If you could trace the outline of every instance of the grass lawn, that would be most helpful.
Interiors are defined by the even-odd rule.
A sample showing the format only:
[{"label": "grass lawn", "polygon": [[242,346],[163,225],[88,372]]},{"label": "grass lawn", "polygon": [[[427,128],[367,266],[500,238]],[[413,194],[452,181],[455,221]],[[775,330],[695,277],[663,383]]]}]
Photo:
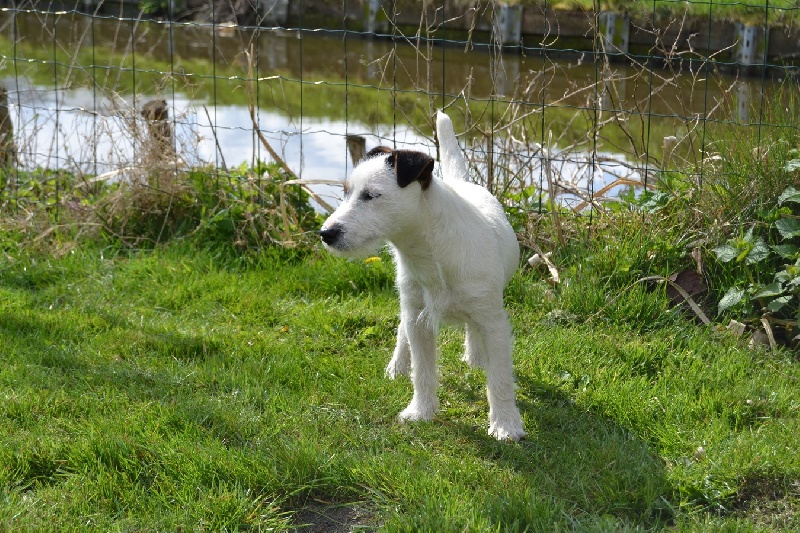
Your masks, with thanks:
[{"label": "grass lawn", "polygon": [[441,411],[434,422],[400,425],[394,418],[412,396],[409,380],[388,381],[382,374],[393,347],[398,309],[389,258],[368,265],[331,258],[320,251],[263,253],[248,262],[232,262],[185,244],[125,256],[89,248],[58,259],[36,260],[0,256],[0,530],[283,530],[311,523],[308,532],[382,528],[393,531],[725,530],[800,529],[799,361],[793,353],[750,350],[724,332],[699,327],[669,305],[662,292],[637,286],[608,298],[607,288],[582,282],[580,268],[571,273],[573,283],[550,298],[539,273],[521,269],[506,294],[516,333],[515,362],[520,407],[529,437],[521,443],[498,443],[486,434],[487,407],[483,375],[460,362],[461,332],[447,329],[441,334]]},{"label": "grass lawn", "polygon": [[[644,20],[649,20],[653,13],[680,17],[684,14],[701,17],[710,17],[714,20],[733,20],[753,24],[764,24],[766,20],[771,24],[785,24],[790,25],[797,19],[800,9],[795,0],[751,0],[744,2],[725,0],[714,0],[710,1],[698,0],[681,1],[677,0],[609,0],[605,1],[591,0],[557,0],[549,4],[558,9],[580,9],[590,11],[594,9],[627,12]],[[541,5],[541,0],[522,0],[517,3]]]}]

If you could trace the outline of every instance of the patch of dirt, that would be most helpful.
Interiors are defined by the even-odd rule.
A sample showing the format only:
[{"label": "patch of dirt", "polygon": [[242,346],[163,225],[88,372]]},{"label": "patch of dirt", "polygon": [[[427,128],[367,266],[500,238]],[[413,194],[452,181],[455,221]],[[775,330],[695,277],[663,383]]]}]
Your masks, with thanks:
[{"label": "patch of dirt", "polygon": [[360,531],[373,531],[377,529],[371,512],[363,506],[356,504],[328,504],[320,502],[311,501],[295,515],[292,531],[298,533],[349,533],[355,530]]},{"label": "patch of dirt", "polygon": [[773,530],[800,530],[800,480],[788,481],[783,481],[760,477],[745,480],[734,501],[733,515],[750,520],[757,526]]}]

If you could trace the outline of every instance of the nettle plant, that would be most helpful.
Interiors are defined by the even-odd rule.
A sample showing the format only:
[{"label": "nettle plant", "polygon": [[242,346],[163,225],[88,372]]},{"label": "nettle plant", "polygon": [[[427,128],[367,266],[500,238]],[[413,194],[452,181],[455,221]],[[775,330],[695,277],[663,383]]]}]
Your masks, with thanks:
[{"label": "nettle plant", "polygon": [[[718,260],[733,267],[731,274],[735,281],[717,305],[719,314],[738,311],[744,317],[755,315],[786,319],[796,322],[800,317],[800,221],[800,192],[793,187],[788,187],[779,197],[776,206],[762,212],[760,219],[741,236],[730,239],[713,250]],[[800,168],[800,158],[787,163],[786,170],[792,170],[791,164]]]}]

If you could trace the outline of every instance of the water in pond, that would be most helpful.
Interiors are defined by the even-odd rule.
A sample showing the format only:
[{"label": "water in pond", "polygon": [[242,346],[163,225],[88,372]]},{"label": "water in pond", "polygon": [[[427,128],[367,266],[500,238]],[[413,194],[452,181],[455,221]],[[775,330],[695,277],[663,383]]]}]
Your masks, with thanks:
[{"label": "water in pond", "polygon": [[[345,136],[363,135],[369,148],[380,143],[435,153],[430,121],[435,108],[446,105],[481,176],[499,176],[494,186],[514,180],[545,188],[544,171],[553,171],[567,198],[574,199],[603,189],[621,177],[632,183],[652,178],[648,172],[681,158],[698,158],[706,117],[715,123],[756,121],[762,94],[779,90],[776,81],[740,80],[720,75],[706,78],[702,63],[685,61],[654,71],[618,64],[602,65],[585,53],[559,54],[559,59],[495,53],[476,47],[365,40],[354,34],[325,31],[249,30],[227,27],[90,17],[79,15],[3,11],[0,15],[0,81],[7,89],[22,166],[61,168],[94,175],[112,172],[124,177],[126,170],[141,165],[147,128],[139,111],[148,100],[166,100],[180,164],[228,167],[270,158],[253,129],[250,105],[259,129],[297,174],[307,180],[342,180],[352,168]],[[334,196],[338,190],[322,188]]]}]

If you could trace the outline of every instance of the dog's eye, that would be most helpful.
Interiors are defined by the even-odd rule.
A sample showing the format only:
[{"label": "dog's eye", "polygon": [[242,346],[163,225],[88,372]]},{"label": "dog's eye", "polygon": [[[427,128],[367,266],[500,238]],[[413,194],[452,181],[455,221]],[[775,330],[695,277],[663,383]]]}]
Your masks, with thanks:
[{"label": "dog's eye", "polygon": [[380,197],[380,194],[364,190],[359,197],[362,201],[366,202],[377,198]]}]

